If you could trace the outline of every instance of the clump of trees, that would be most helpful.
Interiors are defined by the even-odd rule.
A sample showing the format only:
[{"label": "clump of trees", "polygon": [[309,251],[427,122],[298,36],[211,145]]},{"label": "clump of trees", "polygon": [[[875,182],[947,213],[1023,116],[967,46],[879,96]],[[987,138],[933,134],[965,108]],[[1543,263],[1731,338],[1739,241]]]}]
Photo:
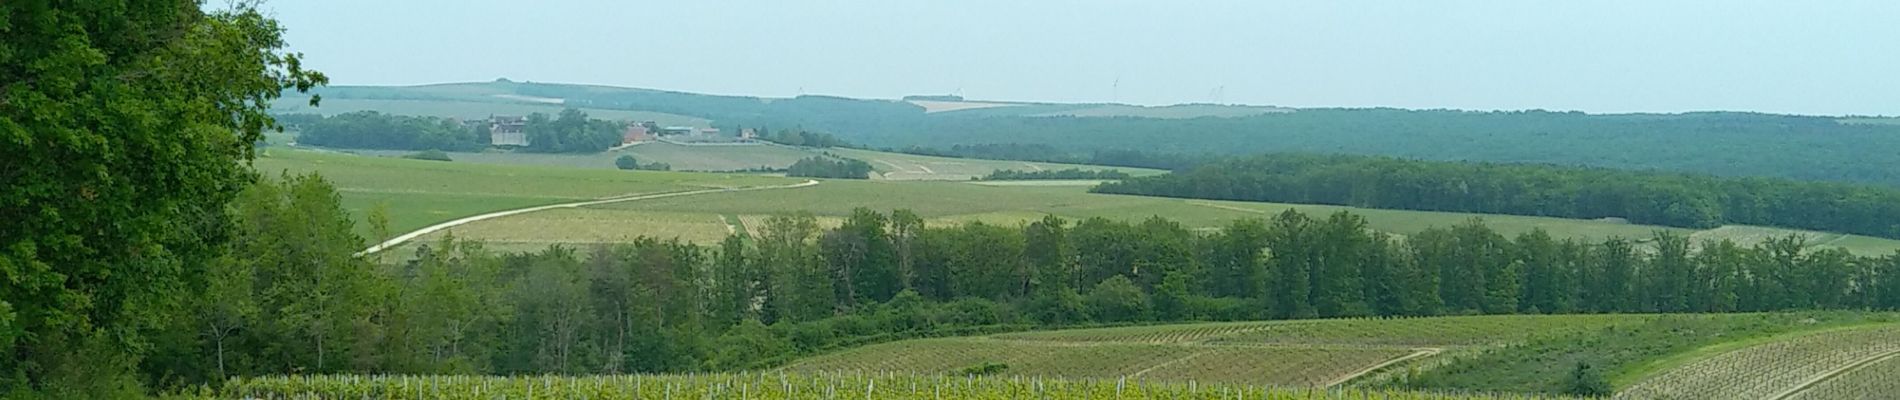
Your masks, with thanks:
[{"label": "clump of trees", "polygon": [[1070,168],[1060,170],[1020,171],[1009,169],[997,170],[979,179],[984,180],[1105,180],[1124,179],[1130,177],[1127,173],[1116,170],[1085,170],[1078,168]]},{"label": "clump of trees", "polygon": [[784,145],[810,147],[814,148],[851,147],[850,143],[831,134],[798,130],[781,130],[774,132],[764,128],[759,128],[756,133],[760,140]]},{"label": "clump of trees", "polygon": [[846,158],[839,158],[819,156],[814,156],[799,160],[786,169],[787,176],[847,179],[867,179],[873,168],[867,163],[861,160]]},{"label": "clump of trees", "polygon": [[323,147],[408,150],[478,151],[486,146],[486,137],[454,120],[445,118],[393,115],[370,111],[359,111],[318,118],[299,117],[298,121],[302,126],[298,138],[298,143]]},{"label": "clump of trees", "polygon": [[1763,225],[1900,238],[1900,188],[1825,182],[1809,182],[1764,178],[1727,178],[1699,175],[1526,164],[1503,164],[1421,161],[1369,156],[1281,154],[1243,158],[1206,165],[1188,172],[1130,179],[1098,186],[1095,192],[1195,198],[1342,205],[1378,208],[1584,218],[1623,218],[1635,223],[1700,228],[1731,224]]},{"label": "clump of trees", "polygon": [[671,170],[670,164],[657,162],[647,163],[641,163],[636,158],[631,155],[623,154],[615,159],[615,167],[622,170],[644,170],[667,171]]},{"label": "clump of trees", "polygon": [[620,122],[592,119],[583,111],[573,108],[567,108],[552,118],[545,114],[539,113],[530,114],[523,129],[529,143],[522,151],[542,153],[591,153],[603,151],[621,143],[624,124]]}]

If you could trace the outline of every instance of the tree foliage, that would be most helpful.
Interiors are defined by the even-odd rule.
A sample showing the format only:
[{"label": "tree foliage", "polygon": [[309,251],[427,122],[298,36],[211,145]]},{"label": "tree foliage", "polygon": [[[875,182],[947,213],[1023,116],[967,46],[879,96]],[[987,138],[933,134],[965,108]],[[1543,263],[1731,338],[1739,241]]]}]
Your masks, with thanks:
[{"label": "tree foliage", "polygon": [[286,90],[305,90],[325,82],[324,75],[303,68],[300,55],[283,51],[282,27],[248,6],[206,14],[195,1],[116,1],[60,2],[31,0],[0,3],[0,220],[0,283],[0,346],[9,362],[0,363],[0,391],[40,392],[55,398],[108,398],[136,391],[137,383],[122,378],[153,348],[154,332],[171,324],[182,303],[205,290],[204,278],[231,234],[223,207],[241,191],[250,177],[246,163],[265,129],[275,129],[267,104]]}]

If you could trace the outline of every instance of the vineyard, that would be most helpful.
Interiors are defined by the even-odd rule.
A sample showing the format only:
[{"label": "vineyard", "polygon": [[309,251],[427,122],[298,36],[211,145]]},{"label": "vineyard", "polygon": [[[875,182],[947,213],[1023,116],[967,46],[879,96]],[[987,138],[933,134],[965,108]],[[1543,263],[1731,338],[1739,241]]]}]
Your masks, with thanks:
[{"label": "vineyard", "polygon": [[1185,383],[1158,383],[1132,379],[1071,380],[1017,377],[928,376],[893,374],[802,374],[760,373],[752,374],[640,375],[573,377],[378,376],[295,376],[231,380],[218,393],[207,393],[204,398],[293,400],[306,399],[444,400],[637,399],[972,399],[1152,399],[1211,400],[1234,399],[1277,400],[1363,399],[1402,400],[1554,400],[1566,397],[1515,394],[1498,395],[1370,390],[1332,390],[1273,388],[1258,386]]},{"label": "vineyard", "polygon": [[1488,316],[1204,323],[1008,333],[984,337],[921,339],[868,346],[800,360],[783,369],[798,372],[888,372],[953,375],[985,366],[994,366],[996,375],[1102,379],[1124,377],[1176,382],[1211,382],[1306,387],[1336,386],[1389,365],[1407,364],[1438,355],[1449,347],[1458,348],[1516,343],[1535,337],[1547,337],[1642,323],[1654,316],[1606,315],[1572,315],[1568,316]]},{"label": "vineyard", "polygon": [[1368,366],[1413,353],[1407,349],[1379,348],[1324,348],[1190,345],[1104,342],[1100,343],[1068,343],[1002,340],[978,338],[951,338],[914,340],[866,347],[803,360],[784,369],[799,372],[892,372],[934,374],[955,374],[970,368],[990,364],[1007,366],[999,373],[1010,375],[1108,379],[1126,377],[1179,382],[1189,381],[1290,386],[1321,386]]},{"label": "vineyard", "polygon": [[[1752,346],[1723,353],[1668,370],[1638,382],[1619,394],[1618,398],[1641,399],[1666,398],[1745,398],[1776,399],[1783,398],[1836,371],[1900,354],[1900,326],[1887,325],[1882,327],[1824,331]],[[1821,382],[1848,378],[1862,371],[1853,371]],[[1852,386],[1863,383],[1848,379],[1837,385]],[[1878,374],[1881,368],[1877,364],[1870,374]],[[1874,380],[1887,381],[1875,375]]]},{"label": "vineyard", "polygon": [[1868,364],[1847,370],[1840,374],[1828,378],[1797,392],[1786,398],[1801,400],[1852,399],[1868,399],[1900,393],[1900,357],[1891,356],[1874,360]]}]

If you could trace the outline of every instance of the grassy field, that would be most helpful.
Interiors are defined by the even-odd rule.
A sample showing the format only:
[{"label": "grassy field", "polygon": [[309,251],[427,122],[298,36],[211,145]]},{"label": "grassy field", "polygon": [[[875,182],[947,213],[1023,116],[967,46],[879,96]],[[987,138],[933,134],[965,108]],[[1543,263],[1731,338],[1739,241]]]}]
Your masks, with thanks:
[{"label": "grassy field", "polygon": [[820,399],[832,400],[893,399],[970,400],[1029,399],[1157,399],[1362,400],[1552,400],[1565,398],[1554,396],[1499,395],[1369,390],[1322,390],[1200,383],[1160,383],[1137,380],[1066,380],[1047,377],[992,377],[891,374],[820,374],[742,373],[735,374],[633,375],[572,377],[542,376],[290,376],[233,379],[203,398],[238,399],[339,399],[370,398],[396,400],[449,399],[507,399],[530,400],[575,399]]},{"label": "grassy field", "polygon": [[[360,111],[376,111],[387,114],[446,117],[467,119],[486,118],[492,115],[526,115],[532,113],[557,114],[567,107],[563,105],[521,101],[498,97],[490,99],[454,100],[440,99],[381,99],[325,98],[318,107],[309,107],[304,97],[287,97],[274,103],[271,112],[276,113],[311,113],[329,115]],[[654,112],[589,108],[580,108],[593,118],[617,120],[654,121],[661,125],[679,125],[703,128],[710,126],[710,121],[696,117]]]},{"label": "grassy field", "polygon": [[873,179],[894,180],[965,180],[986,175],[995,170],[1008,169],[1024,171],[1055,170],[1059,169],[1078,168],[1086,170],[1116,169],[1137,176],[1155,175],[1166,171],[1135,168],[1111,167],[1037,162],[1005,161],[939,157],[852,149],[835,148],[822,150],[841,156],[863,160],[871,164],[878,175]]},{"label": "grassy field", "polygon": [[[730,171],[761,167],[784,168],[800,159],[817,155],[816,153],[791,147],[764,145],[740,146],[690,146],[659,142],[651,142],[624,148],[620,150],[588,154],[500,152],[449,152],[450,157],[457,162],[489,164],[549,166],[598,169],[616,169],[615,159],[624,154],[633,156],[642,163],[660,162],[669,164],[676,171]],[[399,156],[414,153],[410,151],[383,150],[347,150],[359,154],[385,156]]]},{"label": "grassy field", "polygon": [[799,360],[783,369],[802,372],[839,371],[950,373],[985,364],[1006,364],[1008,374],[1073,378],[1108,378],[1125,377],[1178,382],[1190,381],[1313,387],[1335,386],[1387,363],[1431,356],[1451,347],[1509,344],[1531,339],[1640,323],[1654,316],[1611,316],[1500,316],[1388,319],[1352,319],[1185,324],[1010,333],[989,336],[910,340],[862,347]]},{"label": "grassy field", "polygon": [[261,153],[253,165],[262,173],[273,176],[285,172],[296,174],[319,172],[339,189],[345,207],[358,218],[357,231],[366,238],[374,236],[363,219],[371,208],[381,204],[388,208],[392,233],[399,233],[458,217],[527,206],[631,195],[711,188],[740,187],[793,183],[799,180],[754,175],[604,170],[429,161],[271,148]]}]

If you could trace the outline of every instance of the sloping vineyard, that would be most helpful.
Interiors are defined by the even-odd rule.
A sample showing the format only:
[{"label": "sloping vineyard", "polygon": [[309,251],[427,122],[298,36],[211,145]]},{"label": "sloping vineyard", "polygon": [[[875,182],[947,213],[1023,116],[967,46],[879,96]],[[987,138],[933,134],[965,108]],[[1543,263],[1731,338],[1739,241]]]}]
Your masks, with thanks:
[{"label": "sloping vineyard", "polygon": [[504,399],[517,400],[590,399],[605,400],[656,399],[833,399],[837,400],[890,399],[977,400],[1036,399],[1322,400],[1335,399],[1432,400],[1559,400],[1565,397],[1515,394],[1499,395],[1368,390],[1328,390],[1273,388],[1257,386],[1183,383],[1154,383],[1131,379],[1093,380],[1068,380],[1018,377],[1006,378],[927,376],[892,374],[759,374],[639,375],[580,377],[373,376],[304,376],[237,379],[228,382],[221,392],[205,397],[227,399],[271,399],[476,400]]},{"label": "sloping vineyard", "polygon": [[1640,381],[1618,394],[1617,398],[1630,399],[1692,398],[1729,399],[1767,399],[1785,395],[1830,372],[1900,352],[1900,326],[1887,326],[1819,332],[1747,347],[1713,356],[1668,370]]}]

